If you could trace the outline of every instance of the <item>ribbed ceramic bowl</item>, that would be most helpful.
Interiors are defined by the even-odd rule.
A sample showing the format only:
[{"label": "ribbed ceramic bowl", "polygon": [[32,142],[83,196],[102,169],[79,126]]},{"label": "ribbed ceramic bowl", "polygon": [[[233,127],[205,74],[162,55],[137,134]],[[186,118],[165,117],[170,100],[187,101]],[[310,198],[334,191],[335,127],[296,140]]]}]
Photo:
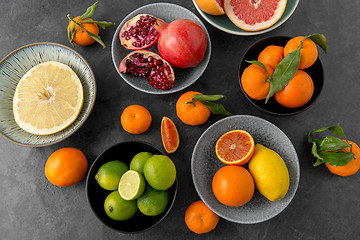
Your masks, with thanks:
[{"label": "ribbed ceramic bowl", "polygon": [[[112,41],[111,52],[114,66],[121,77],[121,78],[131,86],[140,91],[152,94],[168,94],[180,91],[191,85],[200,77],[207,67],[211,54],[211,45],[210,36],[205,26],[199,18],[193,13],[187,9],[176,4],[164,3],[155,3],[146,5],[133,11],[129,15],[124,18],[115,31]],[[189,19],[195,21],[200,26],[201,26],[205,33],[207,38],[207,49],[205,53],[204,58],[197,66],[193,68],[181,69],[173,67],[175,74],[175,80],[174,87],[168,90],[162,90],[153,88],[145,78],[133,76],[128,73],[123,73],[119,72],[119,66],[122,59],[128,55],[131,51],[126,49],[120,44],[119,33],[123,25],[129,20],[139,14],[150,14],[163,20],[169,23],[177,19]],[[155,46],[148,49],[158,54],[157,45],[156,43]]]},{"label": "ribbed ceramic bowl", "polygon": [[135,216],[125,221],[116,221],[108,217],[104,209],[104,202],[106,198],[111,192],[100,187],[95,177],[100,167],[107,162],[115,160],[119,160],[123,162],[128,166],[129,166],[133,156],[140,152],[149,152],[153,154],[165,155],[160,150],[148,143],[136,141],[129,142],[122,142],[115,145],[106,150],[96,158],[89,171],[86,182],[86,190],[87,198],[91,208],[98,219],[105,225],[117,231],[124,233],[138,233],[146,231],[154,227],[164,220],[170,211],[175,201],[177,190],[177,181],[167,190],[169,195],[169,202],[164,212],[156,216],[147,216],[143,214],[138,210]]},{"label": "ribbed ceramic bowl", "polygon": [[[289,205],[295,194],[300,180],[300,167],[296,151],[293,145],[287,136],[277,127],[273,124],[263,119],[257,117],[245,115],[238,115],[225,118],[211,125],[200,137],[195,146],[192,156],[191,165],[191,169],[194,185],[199,195],[208,207],[221,217],[228,220],[236,223],[251,224],[262,222],[273,218],[285,209]],[[216,141],[225,133],[236,129],[240,129],[245,130],[251,134],[256,144],[258,143],[277,152],[283,159],[288,169],[290,178],[290,184],[289,189],[285,197],[279,201],[271,202],[263,196],[256,190],[251,200],[247,203],[239,207],[229,207],[224,205],[217,200],[212,190],[212,180],[215,174],[221,167],[225,166],[217,157],[215,150]],[[243,166],[248,169],[247,164]]]},{"label": "ribbed ceramic bowl", "polygon": [[[0,132],[5,138],[17,144],[34,147],[47,146],[61,141],[73,134],[87,119],[94,105],[96,93],[96,86],[95,77],[89,65],[83,57],[75,51],[65,46],[55,43],[44,42],[27,45],[15,50],[0,61]],[[83,106],[79,115],[75,121],[69,126],[63,130],[57,133],[48,135],[36,135],[26,132],[19,127],[15,121],[13,113],[13,96],[17,85],[23,75],[29,70],[36,65],[48,61],[57,61],[65,64],[72,68],[79,78],[82,84],[84,93],[84,99]]]},{"label": "ribbed ceramic bowl", "polygon": [[287,4],[283,14],[279,20],[272,26],[269,28],[263,30],[257,31],[251,32],[253,31],[247,31],[243,30],[238,27],[228,18],[226,14],[218,16],[210,15],[202,11],[197,5],[195,1],[196,0],[192,0],[195,7],[201,16],[209,23],[213,26],[220,30],[230,34],[237,35],[246,36],[257,35],[265,33],[275,29],[282,25],[283,23],[287,21],[290,16],[292,15],[296,8],[299,2],[299,0],[287,0]]}]

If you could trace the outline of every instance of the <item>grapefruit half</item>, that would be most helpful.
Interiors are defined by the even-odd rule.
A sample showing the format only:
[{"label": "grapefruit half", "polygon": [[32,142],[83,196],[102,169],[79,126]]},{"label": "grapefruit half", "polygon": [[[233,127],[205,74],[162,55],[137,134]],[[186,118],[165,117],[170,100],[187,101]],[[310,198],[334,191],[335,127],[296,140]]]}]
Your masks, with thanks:
[{"label": "grapefruit half", "polygon": [[276,23],[280,18],[283,14],[287,4],[287,0],[224,0],[224,8],[226,13],[229,18],[235,25],[244,30],[249,31],[257,31],[265,29],[270,27]]}]

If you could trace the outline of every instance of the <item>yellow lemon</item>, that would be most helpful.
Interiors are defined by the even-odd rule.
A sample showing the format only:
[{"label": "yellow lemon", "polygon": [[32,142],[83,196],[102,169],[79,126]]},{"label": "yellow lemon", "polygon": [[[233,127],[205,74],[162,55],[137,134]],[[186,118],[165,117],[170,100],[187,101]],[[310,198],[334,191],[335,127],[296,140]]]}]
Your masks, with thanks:
[{"label": "yellow lemon", "polygon": [[256,144],[254,154],[249,163],[249,170],[252,175],[254,179],[257,190],[265,197],[271,201],[276,201],[282,199],[286,194],[289,188],[289,175],[288,170],[285,163],[281,157],[274,151],[261,145],[262,144]]}]

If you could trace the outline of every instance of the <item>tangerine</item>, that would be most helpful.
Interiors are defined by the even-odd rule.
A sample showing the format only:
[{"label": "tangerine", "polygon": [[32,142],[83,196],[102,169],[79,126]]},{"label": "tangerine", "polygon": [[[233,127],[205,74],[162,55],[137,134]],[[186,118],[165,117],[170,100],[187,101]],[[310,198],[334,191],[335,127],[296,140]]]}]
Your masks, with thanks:
[{"label": "tangerine", "polygon": [[246,131],[237,129],[238,130],[233,130],[229,131],[224,134],[218,139],[216,143],[215,150],[216,154],[220,161],[227,165],[243,165],[247,163],[251,158],[254,153],[255,148],[255,144],[253,139],[251,135]]},{"label": "tangerine", "polygon": [[[250,66],[245,69],[242,75],[241,79],[241,83],[244,90],[247,95],[252,99],[257,100],[261,100],[265,99],[269,91],[270,85],[270,78],[273,73],[274,70],[269,66],[265,64],[264,64],[268,72],[268,73],[261,67],[255,64],[251,64]],[[269,72],[270,76],[268,74]]]},{"label": "tangerine", "polygon": [[152,118],[150,113],[145,107],[138,105],[131,105],[127,107],[126,107],[122,113],[121,116],[121,124],[125,131],[126,131],[132,134],[140,134],[144,132],[149,128],[152,121]]},{"label": "tangerine", "polygon": [[207,207],[203,201],[199,200],[191,204],[187,209],[185,213],[185,222],[189,229],[194,232],[198,234],[208,233],[209,232],[213,230],[217,225],[219,220],[219,216],[217,215]]},{"label": "tangerine", "polygon": [[186,124],[194,126],[196,125],[200,125],[206,122],[209,117],[211,113],[211,112],[207,106],[198,101],[195,101],[191,102],[195,94],[198,94],[203,95],[199,92],[194,91],[190,91],[181,95],[177,101],[176,106],[176,111],[177,115],[182,122]]},{"label": "tangerine", "polygon": [[284,57],[284,47],[280,46],[271,45],[269,46],[268,46],[260,53],[258,57],[258,61],[269,66],[274,70],[278,64]]},{"label": "tangerine", "polygon": [[223,0],[195,0],[197,6],[204,12],[211,15],[221,15],[225,14]]},{"label": "tangerine", "polygon": [[306,104],[311,98],[313,94],[314,90],[314,85],[311,77],[305,72],[301,70],[297,70],[295,75],[285,87],[281,90],[275,93],[274,96],[276,100],[279,104],[284,106],[288,108],[297,108],[302,106]]},{"label": "tangerine", "polygon": [[[95,41],[84,29],[96,35],[97,37],[99,34],[99,29],[96,23],[83,23],[84,20],[91,20],[93,19],[89,18],[79,20],[80,16],[78,16],[73,19],[74,21],[79,23],[81,27],[80,28],[77,24],[76,29],[75,35],[73,41],[76,44],[82,46],[87,46],[93,44]],[[69,21],[68,30],[69,28],[72,35],[75,23],[73,21]]]},{"label": "tangerine", "polygon": [[[360,150],[359,146],[355,143],[349,140],[348,141],[352,146],[352,152],[355,154],[353,159],[347,164],[343,166],[334,166],[327,163],[326,164],[327,168],[333,173],[340,176],[347,176],[354,175],[360,168]],[[350,148],[346,148],[345,151],[349,152],[350,150]]]},{"label": "tangerine", "polygon": [[288,41],[284,48],[284,57],[285,57],[290,53],[294,51],[299,48],[301,40],[302,42],[303,40],[303,45],[301,49],[300,65],[299,65],[298,69],[304,69],[309,67],[314,64],[314,63],[317,59],[318,55],[318,51],[316,45],[311,39],[307,38],[306,37],[305,41],[303,36],[299,36],[291,39]]},{"label": "tangerine", "polygon": [[50,182],[55,185],[61,187],[66,187],[71,186],[79,182],[85,175],[87,170],[88,164],[87,160],[83,152],[75,148],[66,147],[58,150],[51,154],[47,161],[45,165],[45,175]]},{"label": "tangerine", "polygon": [[240,166],[224,166],[218,170],[213,178],[212,184],[212,188],[215,196],[221,203],[227,206],[233,207],[237,207],[245,204],[250,201],[254,193],[255,189],[255,184],[252,176],[249,171],[244,168]]}]

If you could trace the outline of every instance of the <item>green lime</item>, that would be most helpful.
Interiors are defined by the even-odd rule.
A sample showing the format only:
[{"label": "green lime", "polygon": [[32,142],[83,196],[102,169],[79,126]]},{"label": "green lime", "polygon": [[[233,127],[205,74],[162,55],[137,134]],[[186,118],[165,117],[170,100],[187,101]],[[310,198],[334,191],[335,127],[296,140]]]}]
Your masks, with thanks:
[{"label": "green lime", "polygon": [[148,216],[155,216],[161,214],[166,208],[168,204],[169,200],[169,196],[167,191],[165,190],[158,190],[151,188],[148,184],[143,194],[137,199],[137,205],[140,211],[144,214]]},{"label": "green lime", "polygon": [[146,162],[149,158],[153,156],[153,154],[149,152],[141,152],[137,154],[133,157],[133,158],[130,164],[129,168],[130,170],[134,170],[142,174],[144,174],[144,173],[143,169]]},{"label": "green lime", "polygon": [[128,168],[126,164],[120,161],[116,160],[105,163],[101,166],[98,171],[95,177],[99,185],[103,188],[107,190],[116,190],[118,187],[121,176],[128,170]]},{"label": "green lime", "polygon": [[143,176],[139,173],[133,170],[128,170],[130,171],[125,172],[121,178],[119,184],[118,190],[121,197],[125,200],[132,200],[136,199],[141,196],[145,189],[145,180]]},{"label": "green lime", "polygon": [[114,220],[121,221],[127,220],[134,216],[137,211],[137,205],[135,200],[131,200],[129,201],[122,199],[118,191],[113,191],[113,192],[109,194],[104,203],[104,208],[106,213],[110,218]]},{"label": "green lime", "polygon": [[164,155],[154,155],[147,161],[146,162],[144,168],[144,175],[147,181],[150,185],[153,188],[157,190],[165,190],[171,187],[175,181],[176,177],[176,169],[174,164],[170,158]]}]

